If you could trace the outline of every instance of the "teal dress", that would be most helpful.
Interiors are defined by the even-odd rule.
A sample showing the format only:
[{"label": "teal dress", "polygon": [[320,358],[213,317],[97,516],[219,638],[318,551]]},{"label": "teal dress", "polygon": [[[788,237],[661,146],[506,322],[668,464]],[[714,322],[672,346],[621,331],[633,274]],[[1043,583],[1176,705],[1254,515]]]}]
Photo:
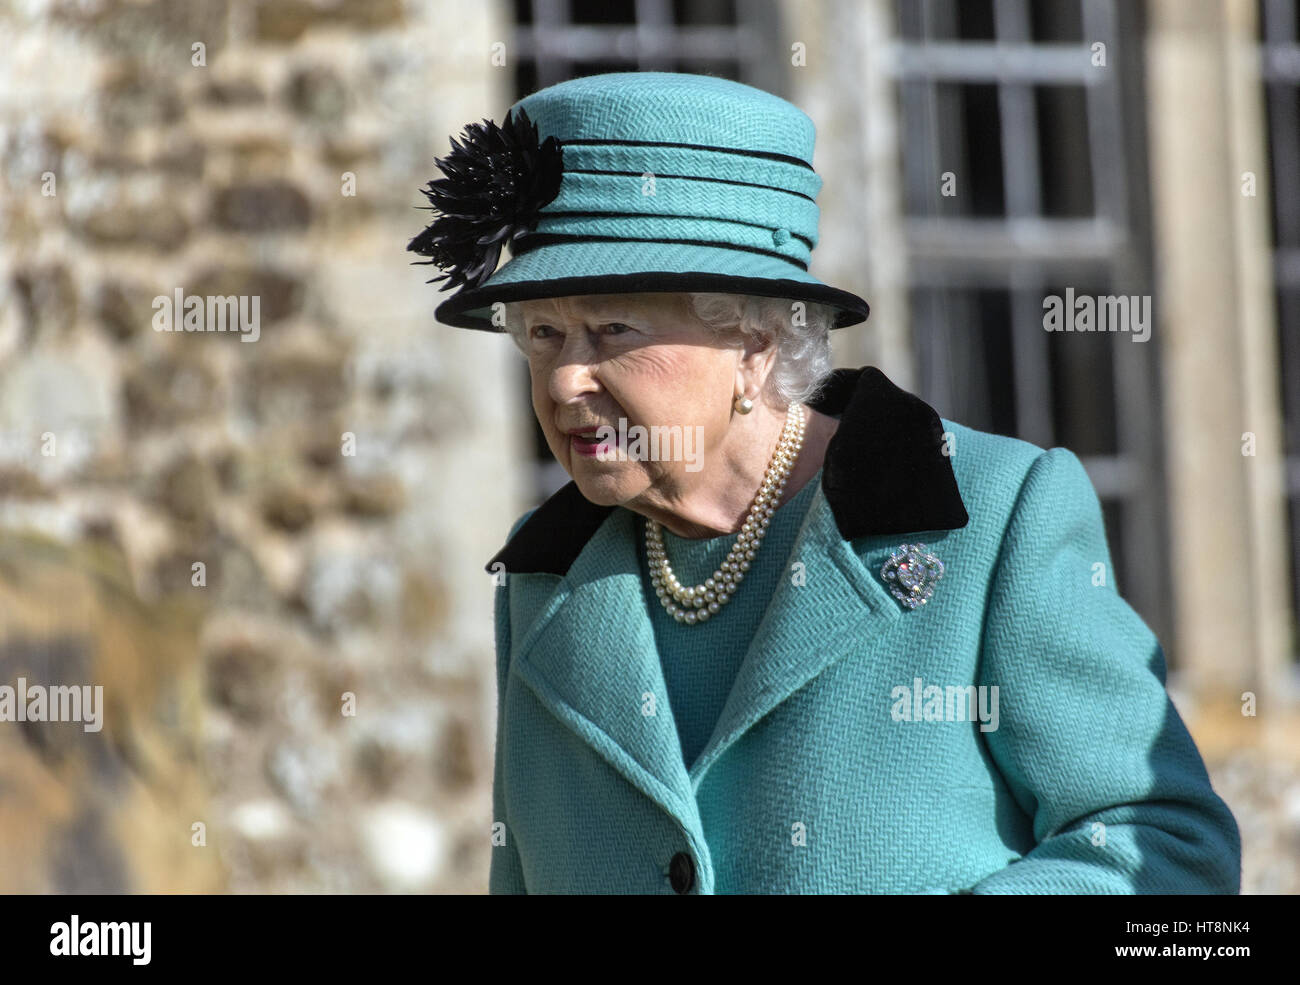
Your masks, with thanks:
[{"label": "teal dress", "polygon": [[[804,516],[821,481],[821,469],[794,496],[775,511],[756,557],[734,597],[715,616],[702,624],[688,625],[676,622],[661,605],[651,584],[644,542],[644,521],[638,518],[639,550],[645,589],[651,605],[653,631],[662,664],[670,706],[681,740],[683,761],[688,769],[704,749],[721,714],[753,636],[780,579],[792,577],[790,556]],[[670,565],[683,585],[697,585],[714,572],[735,543],[736,534],[706,539],[682,539],[664,528],[663,537]]]}]

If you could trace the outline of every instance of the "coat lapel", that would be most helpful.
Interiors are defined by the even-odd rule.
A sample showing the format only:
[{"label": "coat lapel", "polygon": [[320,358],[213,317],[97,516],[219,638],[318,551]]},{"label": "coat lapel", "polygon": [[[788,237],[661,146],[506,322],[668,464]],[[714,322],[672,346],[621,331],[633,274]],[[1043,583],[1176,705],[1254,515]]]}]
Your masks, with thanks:
[{"label": "coat lapel", "polygon": [[634,513],[616,509],[605,518],[557,585],[551,598],[537,609],[541,615],[514,652],[515,671],[545,707],[597,751],[636,788],[677,818],[688,832],[698,831],[698,814],[671,712],[636,549]]},{"label": "coat lapel", "polygon": [[883,633],[900,617],[901,609],[877,583],[837,529],[835,518],[822,491],[815,493],[788,561],[803,563],[798,581],[792,576],[781,578],[752,640],[712,736],[689,771],[693,792],[697,790],[711,764],[753,725],[832,664]]}]

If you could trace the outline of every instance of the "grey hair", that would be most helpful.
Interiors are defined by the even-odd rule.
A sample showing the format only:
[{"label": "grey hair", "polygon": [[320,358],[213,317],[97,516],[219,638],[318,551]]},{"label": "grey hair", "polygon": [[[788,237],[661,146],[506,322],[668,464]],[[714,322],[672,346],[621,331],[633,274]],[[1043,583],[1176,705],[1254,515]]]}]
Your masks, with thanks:
[{"label": "grey hair", "polygon": [[[833,307],[816,302],[733,294],[691,292],[686,294],[695,315],[717,338],[741,348],[748,339],[776,344],[776,357],[764,388],[780,410],[793,403],[806,403],[815,397],[833,368],[829,335],[836,315]],[[526,352],[523,317],[518,302],[504,303],[506,328],[521,352]]]}]

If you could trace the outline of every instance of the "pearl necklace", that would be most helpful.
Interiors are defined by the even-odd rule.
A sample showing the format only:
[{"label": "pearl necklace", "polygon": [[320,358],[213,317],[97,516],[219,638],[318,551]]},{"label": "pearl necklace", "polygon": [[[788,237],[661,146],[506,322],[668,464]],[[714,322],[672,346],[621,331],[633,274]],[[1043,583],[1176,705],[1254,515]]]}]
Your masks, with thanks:
[{"label": "pearl necklace", "polygon": [[660,524],[649,517],[646,521],[646,547],[652,584],[663,606],[677,622],[692,625],[705,622],[729,601],[755,558],[785,486],[786,480],[802,448],[805,428],[805,416],[801,405],[791,404],[783,430],[758,492],[735,544],[718,569],[700,585],[682,586],[669,565]]}]

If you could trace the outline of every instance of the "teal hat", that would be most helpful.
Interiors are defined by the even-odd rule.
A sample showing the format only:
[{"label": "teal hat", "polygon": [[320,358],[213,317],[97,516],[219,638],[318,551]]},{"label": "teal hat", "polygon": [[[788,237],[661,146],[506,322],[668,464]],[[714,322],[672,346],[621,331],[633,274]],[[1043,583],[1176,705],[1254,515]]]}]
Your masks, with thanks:
[{"label": "teal hat", "polygon": [[[588,294],[694,291],[745,294],[817,302],[834,307],[836,329],[865,321],[870,309],[860,296],[825,285],[807,271],[818,236],[820,178],[812,167],[815,125],[798,107],[770,93],[720,77],[680,73],[628,72],[579,77],[535,92],[510,107],[504,125],[470,123],[448,157],[435,162],[445,175],[422,189],[437,217],[407,247],[441,269],[442,290],[460,288],[435,309],[438,321],[457,327],[502,331],[492,319],[494,303]],[[502,246],[512,257],[497,269]]]}]

